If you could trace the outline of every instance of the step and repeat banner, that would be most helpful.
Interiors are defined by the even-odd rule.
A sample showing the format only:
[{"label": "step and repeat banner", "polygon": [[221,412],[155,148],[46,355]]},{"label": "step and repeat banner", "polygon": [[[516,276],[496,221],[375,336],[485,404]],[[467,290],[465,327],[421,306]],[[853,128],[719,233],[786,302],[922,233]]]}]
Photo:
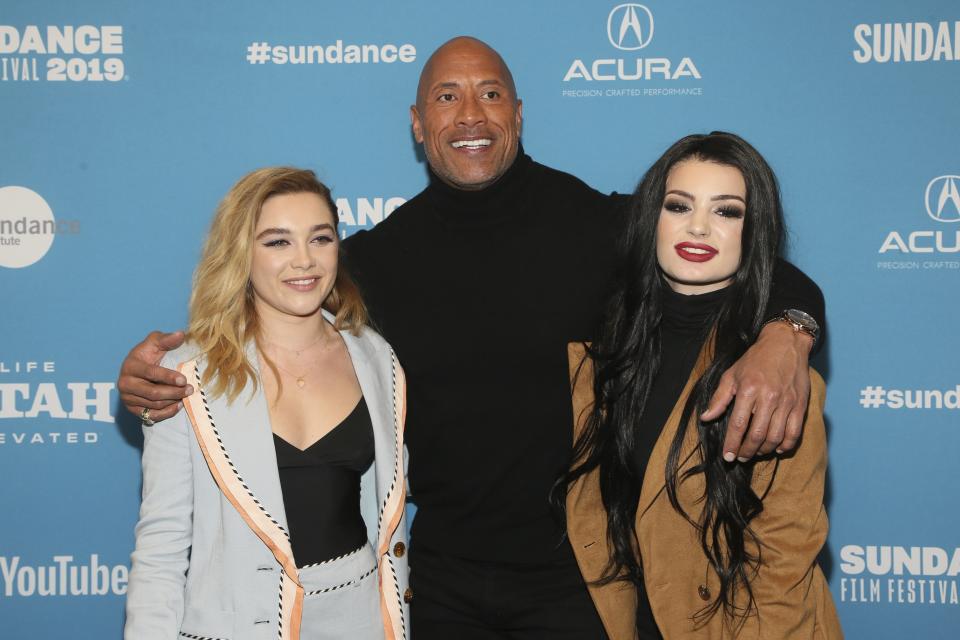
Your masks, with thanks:
[{"label": "step and repeat banner", "polygon": [[725,0],[410,2],[87,2],[6,0],[0,8],[0,481],[0,636],[7,638],[119,638],[140,489],[140,426],[119,405],[115,382],[121,358],[150,330],[183,327],[192,271],[215,204],[241,175],[260,166],[285,164],[311,168],[334,189],[345,236],[378,223],[427,184],[424,160],[410,131],[409,112],[421,67],[433,49],[456,34],[476,35],[498,49],[513,70],[524,105],[524,147],[536,160],[574,174],[603,191],[630,191],[646,167],[674,140],[688,133],[720,129],[740,133],[765,154],[781,179],[790,232],[789,257],[820,284],[828,301],[829,339],[815,363],[828,380],[830,538],[822,559],[848,638],[950,638],[960,636],[960,363],[960,6],[952,0],[772,3]]}]

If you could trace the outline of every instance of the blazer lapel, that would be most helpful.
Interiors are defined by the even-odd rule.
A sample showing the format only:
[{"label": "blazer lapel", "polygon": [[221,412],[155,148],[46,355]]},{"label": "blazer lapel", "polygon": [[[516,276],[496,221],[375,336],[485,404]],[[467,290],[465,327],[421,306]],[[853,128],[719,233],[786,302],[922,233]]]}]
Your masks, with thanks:
[{"label": "blazer lapel", "polygon": [[[569,343],[568,351],[569,378],[571,382],[572,405],[574,422],[573,437],[574,445],[584,431],[595,401],[593,384],[594,372],[593,361],[587,355],[587,343]],[[566,500],[566,508],[570,514],[592,514],[603,509],[602,496],[595,474],[579,478],[569,487]],[[572,517],[567,519],[568,534],[571,540],[583,544],[601,545],[606,549],[606,523],[604,519],[587,516],[583,517]],[[591,576],[588,580],[596,579]]]},{"label": "blazer lapel", "polygon": [[374,353],[375,347],[367,340],[347,332],[341,332],[349,353],[370,414],[375,439],[375,478],[377,502],[379,509],[376,520],[378,524],[377,549],[380,553],[385,549],[402,512],[404,503],[405,485],[401,458],[398,453],[402,448],[402,434],[404,399],[403,376],[392,353],[388,365],[381,364],[385,356]]},{"label": "blazer lapel", "polygon": [[392,417],[388,411],[389,404],[383,400],[390,397],[391,389],[386,387],[374,364],[375,358],[369,352],[370,346],[358,337],[348,332],[341,333],[348,350],[362,393],[365,398],[372,423],[375,443],[375,456],[378,504],[382,502],[385,488],[381,478],[389,464],[381,470],[382,461],[393,460],[393,438]]},{"label": "blazer lapel", "polygon": [[[611,556],[607,536],[607,523],[596,469],[576,481],[569,487],[566,500],[568,536],[581,571],[599,615],[611,640],[633,640],[636,636],[635,626],[636,592],[632,584],[621,581],[600,585],[595,582],[602,577]],[[568,359],[571,384],[574,425],[574,442],[580,437],[594,404],[593,381],[593,363],[586,353],[586,343],[570,343],[568,347]]]},{"label": "blazer lapel", "polygon": [[[273,437],[266,397],[261,383],[255,393],[244,392],[229,405],[223,396],[208,400],[211,416],[218,429],[223,446],[247,488],[261,505],[284,530],[288,531]],[[255,345],[252,341],[247,347],[247,357],[259,376],[260,363]]]}]

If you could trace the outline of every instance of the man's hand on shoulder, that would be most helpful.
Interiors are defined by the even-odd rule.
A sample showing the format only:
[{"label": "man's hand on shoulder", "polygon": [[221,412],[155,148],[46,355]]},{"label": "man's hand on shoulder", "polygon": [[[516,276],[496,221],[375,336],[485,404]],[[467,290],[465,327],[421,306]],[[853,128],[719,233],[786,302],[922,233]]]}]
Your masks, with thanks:
[{"label": "man's hand on shoulder", "polygon": [[180,401],[193,392],[193,388],[187,384],[183,375],[176,371],[164,368],[159,365],[165,353],[180,346],[184,340],[184,332],[164,333],[155,330],[130,351],[122,364],[117,384],[121,401],[131,413],[143,418],[143,409],[149,409],[149,419],[156,422],[169,418],[176,414],[180,407]]},{"label": "man's hand on shoulder", "polygon": [[758,454],[780,453],[792,450],[801,437],[810,391],[808,359],[814,341],[809,335],[795,331],[787,322],[772,322],[763,328],[755,344],[724,373],[706,411],[700,417],[707,421],[719,418],[735,398],[723,447],[724,457],[728,462],[737,459],[743,462]]}]

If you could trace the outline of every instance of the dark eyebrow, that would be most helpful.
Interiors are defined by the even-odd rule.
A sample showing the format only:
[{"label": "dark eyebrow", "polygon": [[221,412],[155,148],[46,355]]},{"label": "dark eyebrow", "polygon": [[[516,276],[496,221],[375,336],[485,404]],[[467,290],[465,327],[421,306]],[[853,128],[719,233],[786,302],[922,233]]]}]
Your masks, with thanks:
[{"label": "dark eyebrow", "polygon": [[[711,201],[732,200],[736,200],[745,204],[745,200],[740,196],[729,194],[720,194],[710,198]],[[695,201],[696,199],[692,194],[678,189],[667,191],[667,195],[674,194],[688,198]]]},{"label": "dark eyebrow", "polygon": [[[289,229],[283,228],[267,228],[257,235],[255,239],[259,239],[265,236],[274,234],[281,235],[288,235],[291,233]],[[310,234],[321,230],[328,230],[333,231],[334,227],[328,223],[321,224],[315,225],[310,229]]]},{"label": "dark eyebrow", "polygon": [[711,201],[730,200],[736,200],[741,202],[741,203],[745,204],[745,200],[741,197],[737,195],[727,194],[722,194],[711,197]]}]

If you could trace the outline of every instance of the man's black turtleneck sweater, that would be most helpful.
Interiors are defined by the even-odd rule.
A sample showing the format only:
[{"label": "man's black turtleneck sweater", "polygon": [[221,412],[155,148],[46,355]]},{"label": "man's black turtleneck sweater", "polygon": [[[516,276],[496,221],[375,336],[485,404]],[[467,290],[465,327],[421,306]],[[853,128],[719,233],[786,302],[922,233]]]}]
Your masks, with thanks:
[{"label": "man's black turtleneck sweater", "polygon": [[[408,400],[406,431],[411,497],[418,507],[411,534],[413,545],[460,558],[506,563],[573,561],[562,527],[551,510],[548,498],[552,485],[569,462],[572,443],[572,418],[566,354],[567,342],[591,339],[612,283],[623,198],[599,193],[574,177],[533,162],[521,149],[509,170],[494,185],[478,191],[462,191],[443,183],[431,172],[429,186],[370,231],[361,231],[344,242],[345,264],[359,284],[375,326],[393,346],[407,374]],[[812,313],[823,326],[822,298],[815,284],[785,262],[780,269],[771,310],[798,308]]]}]

